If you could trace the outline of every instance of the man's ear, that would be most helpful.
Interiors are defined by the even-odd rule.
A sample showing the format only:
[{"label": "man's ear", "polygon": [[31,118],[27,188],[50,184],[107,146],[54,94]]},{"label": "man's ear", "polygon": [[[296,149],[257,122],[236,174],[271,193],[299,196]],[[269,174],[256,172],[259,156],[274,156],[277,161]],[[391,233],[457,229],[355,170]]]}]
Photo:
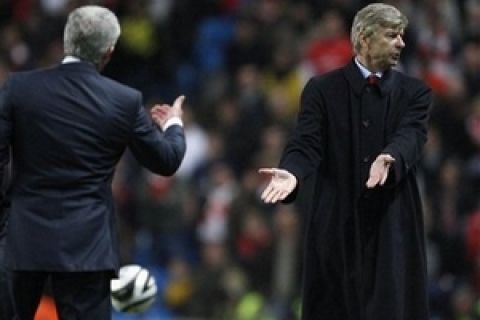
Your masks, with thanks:
[{"label": "man's ear", "polygon": [[112,47],[108,48],[104,55],[102,57],[100,63],[99,61],[98,69],[101,71],[107,65],[111,58],[115,49],[113,45]]},{"label": "man's ear", "polygon": [[115,49],[115,47],[114,46],[110,47],[107,51],[106,54],[108,57],[108,59],[109,61],[112,56]]},{"label": "man's ear", "polygon": [[363,32],[359,34],[359,38],[360,42],[362,48],[364,48],[368,46],[368,39],[364,33]]}]

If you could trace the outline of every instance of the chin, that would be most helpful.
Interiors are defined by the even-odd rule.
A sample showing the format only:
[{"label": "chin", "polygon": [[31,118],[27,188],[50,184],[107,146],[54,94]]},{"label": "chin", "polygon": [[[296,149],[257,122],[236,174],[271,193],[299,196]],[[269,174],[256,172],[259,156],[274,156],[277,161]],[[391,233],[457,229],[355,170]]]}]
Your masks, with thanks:
[{"label": "chin", "polygon": [[391,67],[397,66],[400,62],[400,60],[398,59],[392,59],[394,58],[390,59],[389,64],[390,68]]}]

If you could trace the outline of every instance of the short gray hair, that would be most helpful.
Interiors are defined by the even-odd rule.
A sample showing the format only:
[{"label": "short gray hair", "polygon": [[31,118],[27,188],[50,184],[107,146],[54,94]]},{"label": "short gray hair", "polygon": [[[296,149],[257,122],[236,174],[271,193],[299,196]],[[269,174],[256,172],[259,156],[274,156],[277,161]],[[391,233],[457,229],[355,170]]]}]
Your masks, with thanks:
[{"label": "short gray hair", "polygon": [[114,47],[120,35],[120,26],[117,18],[113,12],[106,8],[92,5],[80,7],[74,10],[69,14],[64,31],[64,53],[98,65],[103,55],[110,49]]},{"label": "short gray hair", "polygon": [[405,29],[408,24],[408,18],[393,6],[382,3],[373,3],[361,9],[354,18],[351,31],[351,41],[355,53],[359,53],[360,47],[360,34],[363,33],[367,38],[382,28]]}]

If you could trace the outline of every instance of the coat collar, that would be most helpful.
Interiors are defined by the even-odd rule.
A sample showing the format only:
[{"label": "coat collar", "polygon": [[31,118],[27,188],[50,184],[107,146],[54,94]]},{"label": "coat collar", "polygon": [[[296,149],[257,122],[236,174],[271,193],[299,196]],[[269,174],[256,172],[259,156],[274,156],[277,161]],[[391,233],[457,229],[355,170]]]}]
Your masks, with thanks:
[{"label": "coat collar", "polygon": [[[356,95],[361,95],[362,92],[367,83],[360,70],[352,58],[351,62],[344,67],[344,72],[346,79],[347,79]],[[394,83],[395,71],[388,69],[383,74],[380,81],[379,86],[381,95],[384,96],[388,94],[392,90]]]},{"label": "coat collar", "polygon": [[79,61],[77,62],[63,63],[59,65],[59,68],[63,70],[74,71],[79,72],[98,73],[98,72],[94,64],[87,62],[83,61]]}]

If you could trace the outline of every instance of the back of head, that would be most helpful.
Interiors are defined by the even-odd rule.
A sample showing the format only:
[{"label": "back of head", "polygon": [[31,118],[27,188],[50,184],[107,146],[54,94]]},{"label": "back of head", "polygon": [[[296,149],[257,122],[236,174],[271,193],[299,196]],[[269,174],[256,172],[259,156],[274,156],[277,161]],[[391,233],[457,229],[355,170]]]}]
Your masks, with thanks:
[{"label": "back of head", "polygon": [[117,18],[114,13],[106,8],[97,6],[83,6],[74,10],[69,14],[64,31],[64,51],[65,55],[73,56],[85,61],[91,62],[98,66],[101,62],[104,56],[109,50],[113,49],[120,35],[120,26]]},{"label": "back of head", "polygon": [[383,3],[373,3],[361,9],[354,18],[351,31],[351,40],[355,53],[359,53],[360,47],[360,34],[363,34],[367,38],[379,30],[385,28],[391,28],[397,30],[402,30],[406,28],[408,24],[408,20],[396,7]]}]

